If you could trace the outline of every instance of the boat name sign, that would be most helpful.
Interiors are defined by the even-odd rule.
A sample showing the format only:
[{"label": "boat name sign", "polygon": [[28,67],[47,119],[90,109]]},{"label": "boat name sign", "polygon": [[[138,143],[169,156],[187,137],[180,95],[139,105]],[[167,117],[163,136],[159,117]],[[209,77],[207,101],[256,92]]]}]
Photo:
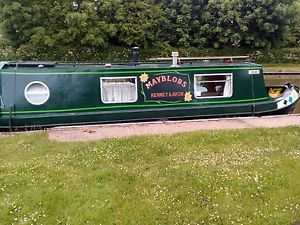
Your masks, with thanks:
[{"label": "boat name sign", "polygon": [[170,103],[183,102],[188,102],[192,101],[192,95],[190,87],[190,79],[188,75],[174,72],[174,73],[153,74],[149,74],[143,73],[140,77],[142,94],[143,94],[146,102]]}]

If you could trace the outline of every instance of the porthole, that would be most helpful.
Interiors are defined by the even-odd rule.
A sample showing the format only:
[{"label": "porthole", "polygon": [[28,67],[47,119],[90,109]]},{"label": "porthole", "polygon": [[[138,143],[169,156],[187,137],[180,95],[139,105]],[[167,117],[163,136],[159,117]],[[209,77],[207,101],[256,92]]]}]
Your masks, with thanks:
[{"label": "porthole", "polygon": [[48,86],[42,82],[36,81],[35,81],[28,84],[25,89],[24,92],[25,97],[28,102],[34,105],[41,105],[47,102],[50,96],[50,92]]}]

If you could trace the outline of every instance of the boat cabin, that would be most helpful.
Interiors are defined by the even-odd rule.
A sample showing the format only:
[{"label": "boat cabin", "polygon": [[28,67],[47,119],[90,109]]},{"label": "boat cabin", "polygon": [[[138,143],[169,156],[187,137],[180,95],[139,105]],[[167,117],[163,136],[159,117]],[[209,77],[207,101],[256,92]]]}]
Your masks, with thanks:
[{"label": "boat cabin", "polygon": [[0,128],[9,129],[24,127],[38,127],[64,125],[103,123],[154,120],[163,119],[203,118],[207,117],[257,115],[289,113],[297,102],[299,97],[297,88],[293,86],[285,87],[280,95],[275,98],[270,96],[264,82],[262,66],[248,61],[217,60],[185,61],[178,63],[178,59],[174,55],[172,60],[161,62],[152,61],[143,63],[137,61],[121,64],[67,64],[52,62],[0,62],[0,99],[1,103],[0,118]]}]

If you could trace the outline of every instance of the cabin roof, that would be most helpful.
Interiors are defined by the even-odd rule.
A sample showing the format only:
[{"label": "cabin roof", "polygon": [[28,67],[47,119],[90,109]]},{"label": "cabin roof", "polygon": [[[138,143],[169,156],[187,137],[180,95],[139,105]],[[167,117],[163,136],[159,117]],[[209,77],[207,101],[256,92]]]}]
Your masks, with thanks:
[{"label": "cabin roof", "polygon": [[144,62],[137,64],[130,63],[112,64],[101,64],[79,63],[68,63],[46,62],[0,62],[0,69],[4,70],[5,69],[10,70],[18,68],[24,70],[41,69],[41,70],[45,69],[50,70],[93,70],[91,71],[98,70],[135,70],[140,69],[138,70],[149,69],[169,69],[192,68],[201,68],[224,67],[260,67],[261,65],[250,62],[240,61],[229,62],[225,61],[204,61],[200,62],[184,62],[178,65],[178,67],[172,67],[172,64],[169,62],[165,62],[161,63],[157,62]]}]

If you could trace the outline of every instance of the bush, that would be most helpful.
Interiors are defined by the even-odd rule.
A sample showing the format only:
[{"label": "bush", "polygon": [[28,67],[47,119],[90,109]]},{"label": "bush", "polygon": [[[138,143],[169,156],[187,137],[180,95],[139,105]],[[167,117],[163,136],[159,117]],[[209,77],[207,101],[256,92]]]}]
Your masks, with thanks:
[{"label": "bush", "polygon": [[[8,61],[12,60],[16,58],[15,51],[15,50],[11,45],[11,44],[8,39],[7,39],[2,35],[0,33],[0,61]],[[0,28],[1,30],[1,26]]]},{"label": "bush", "polygon": [[163,50],[152,50],[154,49],[142,51],[145,58],[170,56],[172,51],[178,51],[181,57],[185,57],[200,56],[198,57],[217,56],[230,56],[249,55],[250,59],[258,63],[291,63],[300,64],[300,48],[290,48],[268,49],[254,49],[238,48],[234,49],[230,48],[220,49],[206,48],[202,49],[194,48],[180,48],[176,49],[172,48],[167,51]]},{"label": "bush", "polygon": [[[78,49],[71,49],[67,47],[62,47],[58,49],[54,48],[34,48],[29,45],[24,45],[16,51],[14,48],[9,45],[0,45],[0,60],[4,61],[15,60],[51,61],[72,62],[117,62],[130,61],[131,57],[131,48],[112,46],[108,48],[92,48],[82,47]],[[181,57],[194,57],[223,56],[228,56],[249,55],[250,59],[258,63],[285,63],[300,64],[300,48],[257,49],[237,48],[232,49],[230,48],[219,49],[207,48],[195,48],[191,47],[187,48],[178,48],[166,47],[168,48],[154,49],[155,48],[147,49],[141,49],[141,59],[144,60],[155,57],[170,57],[172,51],[178,51]]]}]

